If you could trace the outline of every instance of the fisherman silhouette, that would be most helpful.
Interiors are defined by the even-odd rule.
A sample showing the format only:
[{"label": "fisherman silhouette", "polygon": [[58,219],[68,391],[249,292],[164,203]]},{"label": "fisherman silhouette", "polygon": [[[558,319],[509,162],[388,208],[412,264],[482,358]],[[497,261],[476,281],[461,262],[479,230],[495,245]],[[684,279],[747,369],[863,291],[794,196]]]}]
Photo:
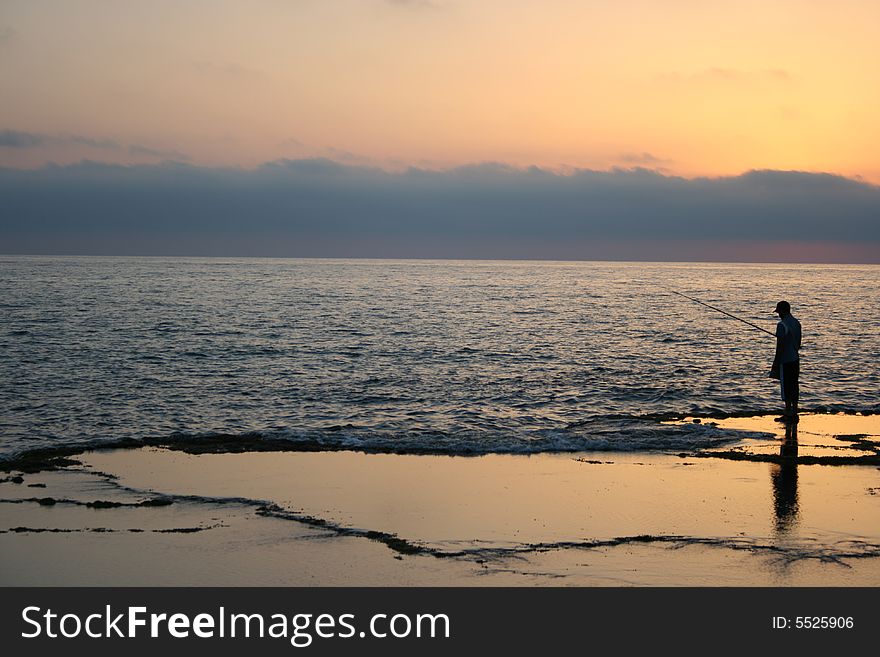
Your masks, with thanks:
[{"label": "fisherman silhouette", "polygon": [[780,318],[776,328],[776,352],[769,376],[780,381],[781,394],[785,405],[785,412],[777,421],[797,423],[798,419],[799,387],[799,375],[800,371],[799,352],[801,345],[801,324],[791,313],[791,308],[788,301],[779,301],[774,311]]}]

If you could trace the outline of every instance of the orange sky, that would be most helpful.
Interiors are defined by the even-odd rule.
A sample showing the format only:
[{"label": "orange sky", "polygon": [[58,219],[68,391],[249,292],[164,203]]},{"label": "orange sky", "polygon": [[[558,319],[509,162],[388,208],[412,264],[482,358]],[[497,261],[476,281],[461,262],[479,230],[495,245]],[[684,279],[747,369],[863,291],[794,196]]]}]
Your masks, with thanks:
[{"label": "orange sky", "polygon": [[483,161],[562,168],[648,167],[686,176],[723,175],[764,168],[828,171],[880,183],[880,134],[876,114],[880,99],[880,2],[864,0],[821,1],[585,0],[152,0],[148,2],[5,0],[0,8],[0,130],[36,136],[26,145],[0,142],[0,166],[26,167],[85,158],[118,162],[148,162],[182,158],[196,164],[249,166],[279,158],[322,157],[395,169],[411,165],[438,168]]}]

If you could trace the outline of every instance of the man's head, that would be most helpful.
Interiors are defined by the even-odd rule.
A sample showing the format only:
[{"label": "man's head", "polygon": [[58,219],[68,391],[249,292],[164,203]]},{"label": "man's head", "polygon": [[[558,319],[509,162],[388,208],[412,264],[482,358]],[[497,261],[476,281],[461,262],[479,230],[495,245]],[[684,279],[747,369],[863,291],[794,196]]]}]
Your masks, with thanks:
[{"label": "man's head", "polygon": [[790,314],[791,308],[789,302],[783,300],[778,302],[774,311],[776,313],[780,315],[780,317]]}]

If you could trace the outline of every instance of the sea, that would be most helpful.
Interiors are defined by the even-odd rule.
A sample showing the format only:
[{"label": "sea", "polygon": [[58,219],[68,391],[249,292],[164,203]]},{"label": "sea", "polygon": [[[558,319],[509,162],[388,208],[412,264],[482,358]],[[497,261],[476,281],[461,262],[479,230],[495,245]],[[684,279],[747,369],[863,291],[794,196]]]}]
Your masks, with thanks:
[{"label": "sea", "polygon": [[[880,405],[880,265],[860,265],[316,259],[3,256],[0,260],[0,459],[10,459],[35,449],[104,446],[167,437],[196,443],[222,435],[228,441],[281,440],[292,449],[331,449],[460,455],[585,451],[694,451],[732,440],[708,421],[714,417],[771,413],[781,408],[778,383],[767,376],[774,353],[774,337],[674,293],[683,293],[773,332],[775,302],[788,299],[803,328],[801,407],[816,412],[879,413]],[[707,421],[675,424],[666,421],[693,416]]]}]

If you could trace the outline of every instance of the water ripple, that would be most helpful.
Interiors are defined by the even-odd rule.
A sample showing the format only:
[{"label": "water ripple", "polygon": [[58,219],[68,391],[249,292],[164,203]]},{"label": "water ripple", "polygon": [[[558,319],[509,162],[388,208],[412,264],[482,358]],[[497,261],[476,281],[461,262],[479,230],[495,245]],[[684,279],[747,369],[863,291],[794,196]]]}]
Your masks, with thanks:
[{"label": "water ripple", "polygon": [[[307,437],[330,426],[356,427],[345,440],[419,450],[454,445],[471,452],[576,448],[655,449],[705,441],[704,434],[668,435],[631,419],[653,416],[763,412],[778,407],[777,384],[766,376],[773,350],[773,340],[734,321],[670,294],[663,287],[676,288],[768,328],[775,324],[770,312],[779,298],[789,298],[804,326],[802,406],[817,410],[880,411],[880,379],[876,365],[880,347],[880,267],[690,264],[385,261],[144,258],[0,257],[0,405],[3,420],[0,455],[50,443],[79,444],[177,434],[197,435],[267,431]],[[626,419],[611,427],[608,417]]]}]

